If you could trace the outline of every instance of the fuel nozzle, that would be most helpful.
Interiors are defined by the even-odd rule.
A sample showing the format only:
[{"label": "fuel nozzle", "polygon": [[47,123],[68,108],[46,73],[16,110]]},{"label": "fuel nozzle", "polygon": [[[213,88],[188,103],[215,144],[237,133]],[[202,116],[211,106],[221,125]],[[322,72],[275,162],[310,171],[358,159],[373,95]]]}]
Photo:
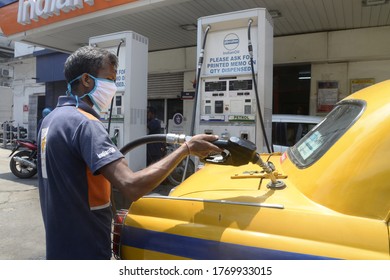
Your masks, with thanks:
[{"label": "fuel nozzle", "polygon": [[256,151],[256,146],[254,143],[244,139],[236,137],[232,137],[227,140],[217,140],[212,143],[224,150],[224,152],[220,155],[210,156],[204,160],[207,162],[228,165],[239,166],[244,165],[250,162],[258,165],[263,169],[270,181],[267,185],[268,188],[273,189],[281,189],[286,186],[284,182],[277,180],[277,174],[275,174],[275,168],[272,162],[264,162]]},{"label": "fuel nozzle", "polygon": [[203,160],[207,162],[227,165],[240,166],[246,164],[250,162],[255,163],[258,161],[259,157],[256,151],[256,145],[250,141],[236,137],[231,137],[226,140],[217,140],[212,143],[225,151],[220,154],[216,155],[211,155]]},{"label": "fuel nozzle", "polygon": [[[255,163],[259,160],[259,156],[256,152],[256,148],[255,144],[247,140],[241,138],[235,137],[231,137],[227,140],[223,139],[217,140],[212,143],[225,151],[220,154],[211,155],[202,160],[213,163],[228,165],[238,166],[246,164],[249,162]],[[191,136],[187,136],[182,134],[166,134],[166,143],[171,144],[182,144],[187,141],[191,140]]]},{"label": "fuel nozzle", "polygon": [[[264,162],[256,151],[257,147],[254,143],[248,140],[237,137],[231,137],[228,139],[221,139],[211,142],[223,150],[221,154],[210,155],[202,160],[210,163],[226,165],[239,166],[251,163],[259,165],[267,175],[265,176],[271,180],[267,185],[268,188],[273,189],[281,189],[285,187],[285,183],[277,180],[278,175],[272,162]],[[174,134],[166,134],[166,143],[173,144],[182,144],[192,138],[189,136]]]}]

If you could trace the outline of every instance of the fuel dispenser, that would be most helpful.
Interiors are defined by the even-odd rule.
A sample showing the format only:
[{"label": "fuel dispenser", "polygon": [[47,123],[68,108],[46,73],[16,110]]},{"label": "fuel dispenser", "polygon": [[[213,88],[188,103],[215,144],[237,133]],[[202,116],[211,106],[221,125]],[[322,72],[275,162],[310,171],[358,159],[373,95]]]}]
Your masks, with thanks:
[{"label": "fuel dispenser", "polygon": [[260,8],[198,18],[198,32],[197,43],[198,63],[196,105],[196,112],[194,128],[195,133],[217,134],[222,139],[228,139],[233,136],[251,141],[261,150],[269,146],[272,126],[272,83],[273,61],[273,25],[271,16],[266,9]]},{"label": "fuel dispenser", "polygon": [[[147,76],[148,54],[148,39],[141,35],[131,31],[127,31],[92,37],[89,40],[89,45],[104,48],[116,54],[119,59],[116,84],[118,89],[116,94],[113,99],[113,103],[109,111],[100,113],[102,121],[108,130],[112,138],[119,148],[136,139],[146,135],[147,126],[146,121],[147,95]],[[126,156],[130,168],[135,171],[144,168],[146,164],[146,146],[141,146]]]}]

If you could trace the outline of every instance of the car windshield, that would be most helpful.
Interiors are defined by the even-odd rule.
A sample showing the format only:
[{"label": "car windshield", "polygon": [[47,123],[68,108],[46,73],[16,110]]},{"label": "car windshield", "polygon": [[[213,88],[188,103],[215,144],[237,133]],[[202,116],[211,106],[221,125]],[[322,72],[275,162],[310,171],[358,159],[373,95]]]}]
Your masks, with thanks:
[{"label": "car windshield", "polygon": [[298,167],[303,168],[308,167],[322,157],[351,126],[356,121],[363,111],[365,107],[365,103],[360,101],[344,101],[346,102],[339,103],[326,117],[321,123],[307,134],[290,149],[289,149],[288,154],[291,159]]},{"label": "car windshield", "polygon": [[287,146],[292,146],[300,139],[305,135],[313,128],[317,125],[317,123],[289,122],[273,122],[272,127],[272,139],[274,145]]}]

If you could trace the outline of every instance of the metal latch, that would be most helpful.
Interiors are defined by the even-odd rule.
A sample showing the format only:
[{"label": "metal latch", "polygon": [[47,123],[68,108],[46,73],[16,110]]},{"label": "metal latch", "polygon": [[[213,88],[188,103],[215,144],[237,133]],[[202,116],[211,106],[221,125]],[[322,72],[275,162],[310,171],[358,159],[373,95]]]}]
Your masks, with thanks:
[{"label": "metal latch", "polygon": [[235,174],[231,176],[231,179],[269,179],[272,181],[267,184],[267,188],[274,189],[282,189],[286,187],[286,185],[279,181],[275,181],[278,179],[286,179],[288,176],[275,171],[268,173],[263,170],[259,171],[255,170],[257,171],[245,171],[240,174]]}]

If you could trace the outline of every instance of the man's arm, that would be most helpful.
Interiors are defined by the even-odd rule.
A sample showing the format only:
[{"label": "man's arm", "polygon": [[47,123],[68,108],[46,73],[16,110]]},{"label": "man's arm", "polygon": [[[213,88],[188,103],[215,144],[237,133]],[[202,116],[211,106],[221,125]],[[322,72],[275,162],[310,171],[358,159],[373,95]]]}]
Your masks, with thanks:
[{"label": "man's arm", "polygon": [[174,151],[159,161],[139,171],[134,172],[129,168],[127,163],[124,158],[119,159],[103,167],[98,171],[108,180],[109,180],[114,187],[118,189],[128,198],[134,202],[157,187],[175,168],[184,158],[190,154],[202,158],[206,157],[211,153],[220,153],[221,149],[209,142],[216,141],[218,137],[214,135],[196,135],[191,140]]}]

